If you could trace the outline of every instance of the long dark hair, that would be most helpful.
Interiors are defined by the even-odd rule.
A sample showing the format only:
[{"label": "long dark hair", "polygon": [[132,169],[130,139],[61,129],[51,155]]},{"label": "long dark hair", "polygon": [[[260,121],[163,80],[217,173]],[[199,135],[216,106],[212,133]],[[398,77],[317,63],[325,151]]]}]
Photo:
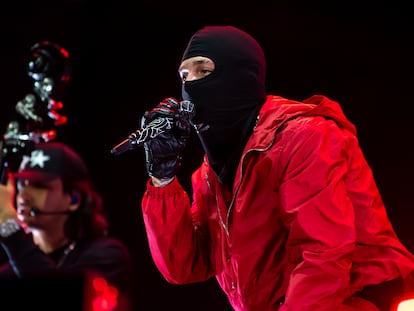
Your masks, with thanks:
[{"label": "long dark hair", "polygon": [[100,237],[108,235],[108,222],[103,212],[103,200],[101,195],[96,190],[91,181],[82,181],[80,182],[75,182],[72,184],[64,184],[64,191],[68,193],[73,193],[75,192],[80,194],[79,198],[80,202],[79,208],[75,211],[69,214],[69,217],[65,224],[65,233],[68,238],[81,242],[82,241],[88,241]]}]

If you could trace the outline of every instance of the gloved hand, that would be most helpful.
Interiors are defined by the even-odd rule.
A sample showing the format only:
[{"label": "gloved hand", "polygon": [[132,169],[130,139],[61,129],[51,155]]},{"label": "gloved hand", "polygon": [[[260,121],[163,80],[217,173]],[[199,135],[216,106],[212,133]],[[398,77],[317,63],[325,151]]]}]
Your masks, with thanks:
[{"label": "gloved hand", "polygon": [[154,108],[144,114],[142,122],[143,127],[155,120],[161,118],[165,118],[172,124],[172,128],[165,131],[154,138],[144,143],[145,156],[146,160],[146,167],[148,175],[159,179],[171,178],[175,176],[181,164],[182,152],[188,141],[190,135],[191,127],[187,120],[180,115],[180,104],[175,98],[166,98]]}]

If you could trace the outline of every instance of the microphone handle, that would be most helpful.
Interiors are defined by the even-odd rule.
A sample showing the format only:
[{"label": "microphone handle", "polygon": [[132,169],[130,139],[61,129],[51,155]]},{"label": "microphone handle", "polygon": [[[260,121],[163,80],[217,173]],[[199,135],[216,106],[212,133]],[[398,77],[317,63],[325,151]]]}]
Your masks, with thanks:
[{"label": "microphone handle", "polygon": [[115,146],[111,149],[111,153],[114,154],[118,155],[123,153],[131,149],[132,149],[132,145],[130,141],[130,138],[126,138],[128,139],[125,139],[117,145]]}]

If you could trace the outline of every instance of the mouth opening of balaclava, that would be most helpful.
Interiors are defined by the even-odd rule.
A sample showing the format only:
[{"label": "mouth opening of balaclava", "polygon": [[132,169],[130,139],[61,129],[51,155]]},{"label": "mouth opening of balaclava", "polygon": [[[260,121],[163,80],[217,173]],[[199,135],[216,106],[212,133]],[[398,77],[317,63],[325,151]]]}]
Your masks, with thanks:
[{"label": "mouth opening of balaclava", "polygon": [[182,57],[182,61],[195,56],[202,56],[210,58],[215,63],[215,70],[208,76],[198,80],[188,81],[183,84],[182,98],[194,102],[196,113],[193,122],[208,125],[208,130],[198,133],[211,166],[221,181],[232,185],[239,160],[247,140],[253,129],[258,113],[266,98],[265,87],[266,65],[263,51],[258,43],[252,36],[241,30],[232,26],[206,26],[193,35]]}]

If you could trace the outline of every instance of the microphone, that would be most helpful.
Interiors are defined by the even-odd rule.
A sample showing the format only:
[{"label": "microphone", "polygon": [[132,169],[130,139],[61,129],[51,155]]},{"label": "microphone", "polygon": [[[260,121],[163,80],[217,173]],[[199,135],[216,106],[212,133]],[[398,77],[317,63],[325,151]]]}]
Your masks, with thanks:
[{"label": "microphone", "polygon": [[30,216],[45,215],[50,215],[65,214],[69,214],[73,211],[68,210],[62,211],[42,211],[37,208],[33,207],[32,207],[29,212]]},{"label": "microphone", "polygon": [[[111,154],[119,155],[129,150],[137,148],[141,146],[146,142],[167,131],[172,129],[174,125],[174,121],[173,117],[159,117],[150,122],[148,125],[132,133],[125,139],[111,149]],[[194,115],[194,104],[187,100],[179,102],[179,117],[187,121],[190,121]]]},{"label": "microphone", "polygon": [[143,145],[144,143],[173,128],[173,119],[170,117],[161,117],[156,119],[151,122],[145,127],[138,130],[129,135],[127,139],[124,140],[116,146],[112,148],[111,153],[118,155],[124,153],[125,151],[133,149]]}]

